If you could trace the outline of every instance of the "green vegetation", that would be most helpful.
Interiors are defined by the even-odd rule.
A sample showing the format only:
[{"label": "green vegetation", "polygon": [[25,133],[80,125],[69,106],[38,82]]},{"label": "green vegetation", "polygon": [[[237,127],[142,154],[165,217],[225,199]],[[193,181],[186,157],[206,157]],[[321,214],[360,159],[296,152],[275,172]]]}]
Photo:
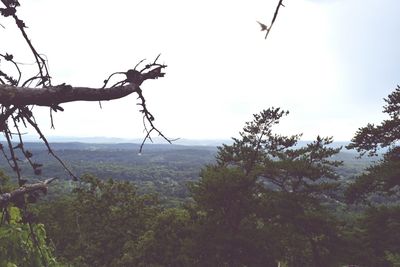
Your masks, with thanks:
[{"label": "green vegetation", "polygon": [[398,86],[384,101],[388,104],[384,107],[384,111],[390,118],[384,121],[379,125],[368,124],[367,126],[359,129],[348,148],[355,148],[362,154],[376,155],[378,149],[388,148],[381,161],[367,169],[367,172],[360,176],[356,181],[349,189],[347,194],[350,201],[354,201],[367,198],[372,194],[380,193],[386,196],[395,195],[398,191],[400,184],[400,148],[399,144],[400,140],[400,87]]},{"label": "green vegetation", "polygon": [[[138,156],[139,146],[132,144],[96,144],[74,143],[53,143],[52,147],[59,157],[79,176],[90,174],[101,179],[110,179],[133,182],[140,193],[158,193],[161,202],[173,206],[183,202],[190,198],[190,193],[188,189],[188,183],[199,180],[201,170],[205,165],[214,163],[217,147],[197,146],[161,145],[146,145],[144,153]],[[26,148],[33,153],[35,161],[44,165],[42,172],[44,177],[59,177],[60,179],[52,184],[47,199],[70,193],[74,186],[69,181],[68,174],[61,168],[60,164],[49,155],[44,146],[38,143],[25,143]],[[336,160],[345,161],[343,165],[337,167],[336,171],[344,180],[349,181],[356,175],[362,172],[373,160],[368,158],[356,159],[356,154],[350,151],[342,151],[332,157]],[[35,176],[27,163],[20,163],[24,173],[28,175],[28,180],[35,181]],[[9,177],[13,174],[4,158],[0,158],[0,169],[6,170]]]},{"label": "green vegetation", "polygon": [[[150,150],[147,155],[137,156],[130,150],[96,150],[92,158],[93,147],[75,153],[82,158],[74,158],[74,150],[65,150],[63,156],[69,157],[77,171],[92,170],[96,175],[83,175],[80,184],[73,184],[63,181],[51,186],[52,194],[28,207],[34,214],[18,207],[18,202],[4,209],[0,229],[0,265],[5,266],[246,266],[339,266],[354,264],[362,266],[400,266],[400,210],[398,195],[400,161],[398,142],[400,92],[398,88],[389,98],[385,111],[389,112],[391,119],[380,126],[368,126],[359,130],[349,147],[375,155],[377,146],[388,148],[382,157],[361,161],[353,159],[342,162],[349,154],[340,154],[341,148],[332,146],[332,138],[317,136],[316,140],[305,145],[298,145],[300,135],[285,136],[275,133],[275,127],[288,113],[277,108],[271,108],[254,115],[231,145],[224,145],[215,150],[210,148],[182,148]],[[13,189],[6,175],[0,174],[1,192],[7,192]],[[377,160],[377,164],[363,168],[373,160]],[[117,179],[104,179],[111,174],[116,175]],[[104,169],[113,171],[104,175]],[[119,164],[113,163],[114,155]]]},{"label": "green vegetation", "polygon": [[[15,267],[19,266],[23,267],[56,266],[64,266],[57,262],[53,254],[52,246],[47,243],[46,237],[46,233],[44,225],[39,223],[32,223],[32,214],[12,205],[2,211],[0,223],[0,266],[11,267]],[[9,178],[0,171],[0,194],[4,190],[9,190],[13,187],[8,183]]]},{"label": "green vegetation", "polygon": [[[198,179],[201,168],[205,165],[213,162],[216,151],[216,147],[196,147],[171,145],[148,145],[142,154],[138,156],[139,146],[131,144],[105,144],[63,143],[56,143],[51,146],[59,157],[69,165],[76,175],[81,176],[85,174],[90,174],[103,179],[111,178],[115,180],[131,181],[136,184],[140,193],[159,193],[161,200],[167,200],[171,203],[178,202],[188,197],[187,183]],[[48,197],[61,194],[64,190],[66,194],[71,191],[71,184],[64,181],[70,179],[58,162],[51,157],[44,146],[38,143],[26,143],[26,148],[34,154],[35,161],[44,165],[42,173],[44,177],[59,177],[58,185],[53,185]],[[36,180],[32,170],[28,164],[21,163],[23,173],[32,175],[29,180]],[[9,175],[13,174],[4,158],[0,158],[0,169],[7,170]]]}]

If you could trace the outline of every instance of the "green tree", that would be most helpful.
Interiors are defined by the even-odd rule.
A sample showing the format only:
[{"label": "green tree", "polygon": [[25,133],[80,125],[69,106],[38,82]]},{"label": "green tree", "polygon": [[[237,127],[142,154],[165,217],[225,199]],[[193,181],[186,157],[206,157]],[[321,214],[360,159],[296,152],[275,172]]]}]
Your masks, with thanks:
[{"label": "green tree", "polygon": [[41,208],[39,216],[47,227],[49,236],[57,248],[57,255],[63,258],[66,262],[71,262],[79,266],[118,266],[117,261],[123,257],[123,249],[127,242],[136,241],[146,232],[159,211],[156,198],[149,195],[138,195],[134,186],[129,182],[102,181],[92,176],[84,176],[82,180],[83,184],[72,193],[71,198],[65,198],[51,203]]},{"label": "green tree", "polygon": [[23,218],[20,211],[17,207],[9,207],[3,216],[7,216],[6,222],[2,222],[0,229],[0,266],[5,266],[9,267],[18,266],[34,267],[47,266],[61,266],[56,260],[54,256],[51,247],[48,246],[46,242],[46,232],[43,224],[37,224],[22,222]]},{"label": "green tree", "polygon": [[400,89],[399,85],[385,100],[386,104],[383,108],[383,112],[389,115],[389,119],[385,120],[379,125],[369,124],[365,127],[360,128],[356,133],[351,142],[346,148],[355,149],[359,152],[361,156],[367,153],[371,156],[377,155],[377,151],[383,148],[387,148],[382,160],[378,164],[370,166],[365,173],[358,177],[355,181],[348,189],[346,193],[347,199],[351,202],[365,198],[374,193],[382,193],[386,195],[391,195],[397,192],[400,185],[400,148],[399,144],[400,138]]},{"label": "green tree", "polygon": [[253,182],[251,177],[245,175],[236,168],[230,168],[210,166],[202,171],[200,181],[194,184],[191,189],[196,206],[191,210],[192,218],[195,223],[194,246],[193,250],[195,261],[198,266],[270,266],[275,265],[276,248],[269,232],[270,228],[257,214],[260,207],[260,201],[257,196],[260,188],[258,184]]},{"label": "green tree", "polygon": [[[2,207],[0,217],[0,266],[12,267],[17,266],[25,267],[46,266],[61,266],[53,255],[53,248],[46,243],[46,232],[43,224],[38,224],[33,222],[32,214],[18,208],[12,205],[8,205],[7,207]],[[9,182],[9,178],[0,170],[0,193],[5,193],[10,191],[14,188]]]},{"label": "green tree", "polygon": [[400,245],[398,241],[400,238],[400,207],[385,207],[372,207],[366,210],[358,224],[358,237],[362,244],[361,248],[363,252],[359,254],[357,261],[360,264],[364,266],[380,266],[384,267],[395,266],[399,263]]},{"label": "green tree", "polygon": [[377,156],[379,150],[384,150],[382,159],[375,164],[368,167],[364,173],[356,178],[354,182],[347,189],[345,193],[347,200],[351,203],[366,200],[372,207],[367,208],[353,229],[353,236],[361,241],[359,246],[362,251],[356,260],[366,266],[395,266],[399,265],[399,254],[400,248],[398,244],[399,236],[400,209],[396,200],[396,196],[399,192],[400,180],[400,148],[399,144],[400,136],[400,87],[398,86],[385,100],[386,104],[383,108],[383,113],[387,114],[390,118],[377,125],[368,123],[366,127],[359,128],[347,148],[351,149],[355,149],[360,153],[360,157],[366,154],[369,156]]},{"label": "green tree", "polygon": [[178,267],[191,266],[195,265],[191,256],[191,250],[193,246],[192,229],[192,222],[187,210],[179,208],[163,210],[155,219],[147,231],[136,240],[132,240],[126,243],[123,249],[123,257],[118,261],[117,266],[169,266]]},{"label": "green tree", "polygon": [[229,266],[273,266],[278,261],[283,261],[292,266],[334,266],[339,259],[337,254],[339,242],[335,221],[323,204],[329,202],[337,186],[335,181],[338,177],[334,170],[341,162],[328,160],[341,149],[328,147],[333,139],[317,137],[317,140],[304,147],[296,146],[301,135],[284,136],[273,133],[272,128],[288,113],[277,108],[271,108],[254,115],[254,120],[246,124],[239,138],[233,138],[233,144],[220,147],[217,156],[217,164],[206,167],[202,172],[200,181],[192,185],[191,191],[198,209],[197,213],[201,234],[196,242],[199,246],[197,258],[200,265]]}]

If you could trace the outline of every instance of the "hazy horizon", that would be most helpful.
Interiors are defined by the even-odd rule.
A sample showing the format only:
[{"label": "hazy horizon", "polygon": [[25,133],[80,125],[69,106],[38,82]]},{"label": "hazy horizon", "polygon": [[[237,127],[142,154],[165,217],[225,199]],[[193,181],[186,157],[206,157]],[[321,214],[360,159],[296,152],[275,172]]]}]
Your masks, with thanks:
[{"label": "hazy horizon", "polygon": [[[103,136],[48,136],[47,139],[50,143],[81,143],[104,144],[121,144],[125,143],[136,144],[141,144],[144,138],[126,138]],[[225,144],[229,144],[233,143],[232,138],[223,139],[213,138],[196,139],[188,138],[181,138],[172,142],[172,144],[179,145],[190,145],[211,146]],[[146,144],[170,144],[161,137],[154,137],[152,142],[147,139]],[[32,135],[24,135],[24,142],[41,142],[43,141],[36,136]],[[333,140],[333,144],[340,145],[344,145],[349,143],[351,141],[341,140]],[[301,144],[306,144],[315,140],[305,140],[301,139],[298,143]],[[5,142],[4,138],[0,138],[0,142]],[[18,142],[18,139],[13,141]]]}]

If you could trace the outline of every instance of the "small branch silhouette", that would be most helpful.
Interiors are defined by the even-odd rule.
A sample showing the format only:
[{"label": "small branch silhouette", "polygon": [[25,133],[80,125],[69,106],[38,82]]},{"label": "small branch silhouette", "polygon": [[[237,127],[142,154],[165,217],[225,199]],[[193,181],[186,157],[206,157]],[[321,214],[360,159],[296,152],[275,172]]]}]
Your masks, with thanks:
[{"label": "small branch silhouette", "polygon": [[269,27],[265,24],[261,23],[262,22],[257,21],[261,27],[261,31],[266,31],[265,39],[267,39],[268,35],[269,35],[270,31],[272,28],[278,15],[279,11],[281,7],[285,7],[283,3],[283,0],[279,0],[278,4],[275,10],[275,12],[273,16],[272,20]]}]

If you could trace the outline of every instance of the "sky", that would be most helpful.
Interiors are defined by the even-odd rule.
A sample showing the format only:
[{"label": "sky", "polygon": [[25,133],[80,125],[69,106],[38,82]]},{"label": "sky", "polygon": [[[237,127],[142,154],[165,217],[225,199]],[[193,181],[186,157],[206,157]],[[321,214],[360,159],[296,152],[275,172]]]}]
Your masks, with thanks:
[{"label": "sky", "polygon": [[[331,136],[338,141],[350,140],[356,131],[368,123],[378,123],[386,117],[382,114],[383,99],[400,83],[400,16],[400,0],[286,0],[266,41],[257,21],[270,24],[278,0],[241,1],[237,0],[155,0],[147,1],[125,0],[40,0],[32,1],[20,0],[19,16],[25,21],[30,38],[37,50],[48,58],[53,84],[67,83],[76,86],[101,87],[104,79],[111,73],[131,69],[142,59],[153,60],[161,53],[160,62],[168,65],[165,78],[145,82],[142,87],[149,109],[156,118],[155,124],[167,137],[195,139],[226,139],[236,136],[253,114],[270,107],[279,107],[290,112],[289,116],[282,119],[277,131],[283,134],[303,133],[303,140],[313,140],[317,135]],[[122,99],[102,103],[102,110],[96,102],[78,102],[61,105],[66,111],[54,114],[56,129],[50,129],[49,108],[34,107],[36,118],[47,136],[56,136],[140,138],[145,136],[135,94]],[[23,67],[29,73],[33,60],[26,45],[10,19],[0,18],[0,22],[6,29],[0,28],[0,52],[12,53],[16,61],[26,63]]]}]

